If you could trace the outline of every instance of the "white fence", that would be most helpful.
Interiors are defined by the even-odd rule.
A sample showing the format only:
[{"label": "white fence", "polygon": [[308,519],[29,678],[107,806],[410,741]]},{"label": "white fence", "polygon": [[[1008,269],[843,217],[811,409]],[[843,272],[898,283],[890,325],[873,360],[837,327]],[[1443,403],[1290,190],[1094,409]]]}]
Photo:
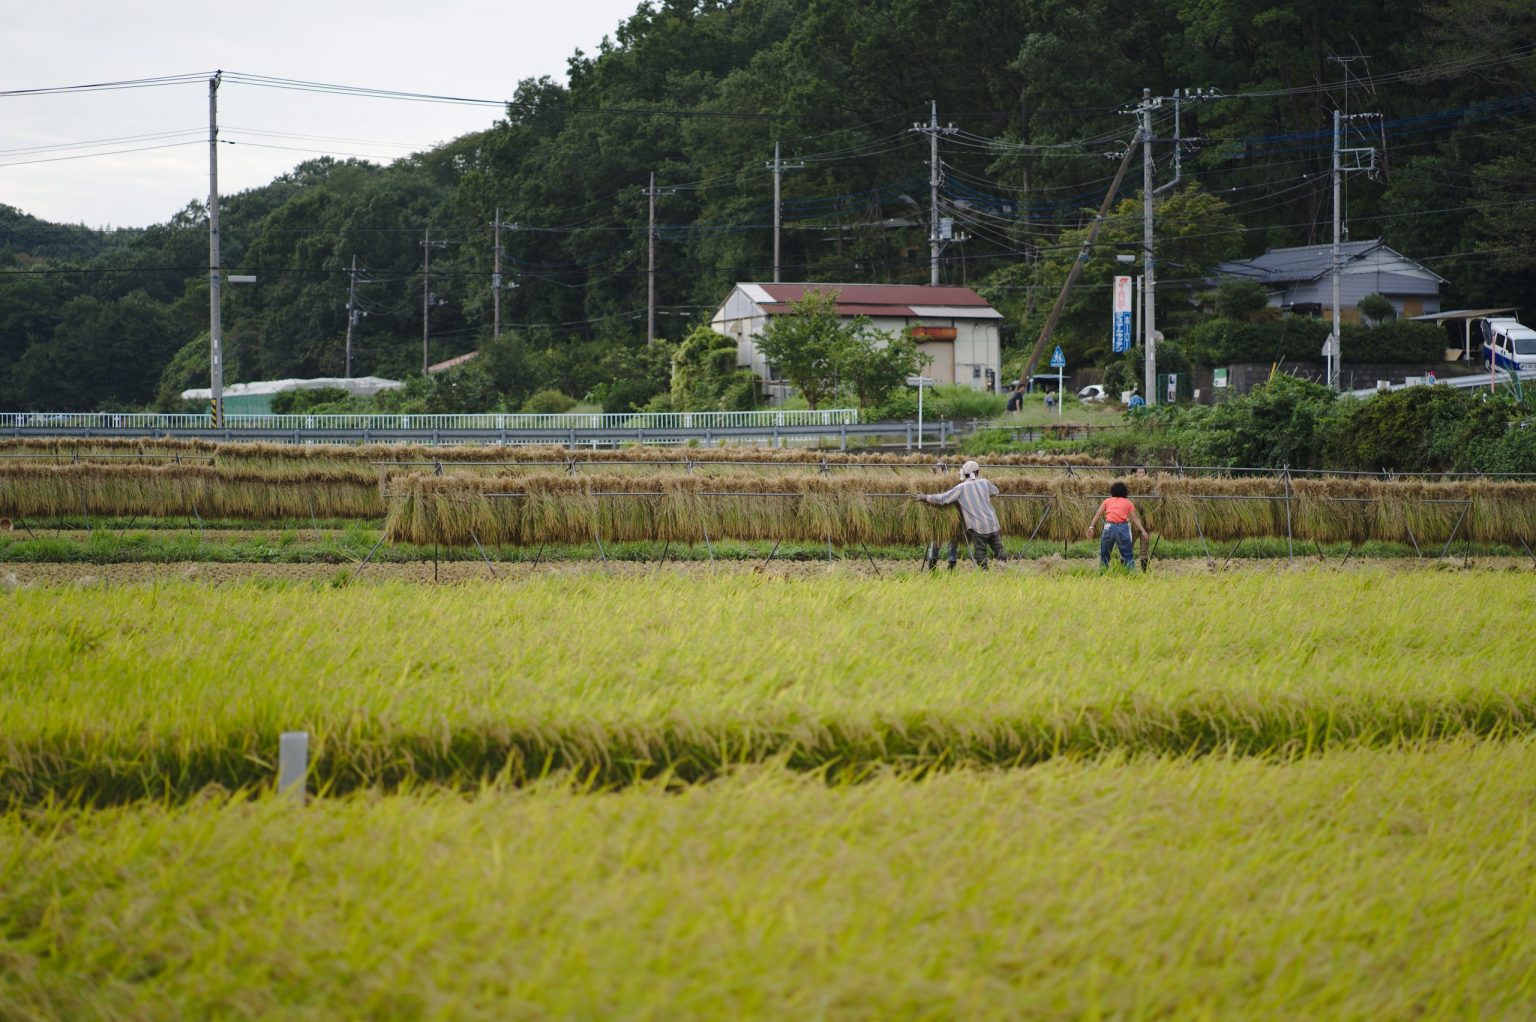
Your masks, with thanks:
[{"label": "white fence", "polygon": [[[222,429],[287,431],[304,430],[411,430],[434,431],[473,430],[674,430],[855,425],[859,420],[857,409],[844,409],[590,414],[455,414],[389,415],[342,414],[330,415],[225,415]],[[0,412],[0,429],[125,430],[169,430],[212,429],[208,414]]]}]

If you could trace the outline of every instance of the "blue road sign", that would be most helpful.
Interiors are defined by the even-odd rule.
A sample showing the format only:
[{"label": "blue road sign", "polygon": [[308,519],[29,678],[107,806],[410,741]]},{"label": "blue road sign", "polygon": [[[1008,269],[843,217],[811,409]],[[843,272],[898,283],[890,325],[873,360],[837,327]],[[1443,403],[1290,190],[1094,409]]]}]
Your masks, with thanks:
[{"label": "blue road sign", "polygon": [[1061,347],[1057,345],[1049,362],[1049,366],[1053,368],[1064,368],[1066,364],[1066,360]]}]

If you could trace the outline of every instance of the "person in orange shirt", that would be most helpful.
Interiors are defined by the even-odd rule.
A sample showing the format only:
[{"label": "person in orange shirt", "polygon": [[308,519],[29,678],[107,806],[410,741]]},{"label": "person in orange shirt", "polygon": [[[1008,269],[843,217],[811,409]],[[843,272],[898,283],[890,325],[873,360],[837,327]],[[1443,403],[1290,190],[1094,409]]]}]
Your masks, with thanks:
[{"label": "person in orange shirt", "polygon": [[1128,486],[1123,482],[1118,481],[1112,484],[1109,497],[1102,502],[1089,526],[1089,538],[1094,536],[1101,518],[1105,521],[1100,548],[1101,568],[1108,568],[1112,547],[1118,547],[1125,568],[1132,568],[1135,564],[1131,529],[1135,529],[1145,544],[1148,539],[1148,534],[1132,501],[1128,499]]}]

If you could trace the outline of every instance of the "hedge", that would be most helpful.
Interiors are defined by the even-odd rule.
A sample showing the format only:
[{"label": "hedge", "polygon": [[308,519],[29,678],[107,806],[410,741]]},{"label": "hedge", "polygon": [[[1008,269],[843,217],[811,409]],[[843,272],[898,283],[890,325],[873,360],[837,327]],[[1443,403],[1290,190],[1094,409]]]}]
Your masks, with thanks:
[{"label": "hedge", "polygon": [[[1185,330],[1178,339],[1188,357],[1196,364],[1209,366],[1235,363],[1285,361],[1320,362],[1322,345],[1330,333],[1330,322],[1323,319],[1294,316],[1277,321],[1249,322],[1219,318],[1205,320]],[[1346,362],[1409,363],[1441,361],[1446,345],[1446,336],[1438,324],[1399,320],[1386,322],[1370,327],[1352,324],[1343,325],[1343,356]]]}]

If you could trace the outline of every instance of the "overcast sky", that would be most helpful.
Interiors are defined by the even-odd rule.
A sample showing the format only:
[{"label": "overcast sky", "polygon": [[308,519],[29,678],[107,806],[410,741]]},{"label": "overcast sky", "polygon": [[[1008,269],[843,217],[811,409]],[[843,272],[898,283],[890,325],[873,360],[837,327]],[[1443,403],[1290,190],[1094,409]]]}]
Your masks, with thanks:
[{"label": "overcast sky", "polygon": [[[496,100],[510,99],[521,79],[546,75],[565,82],[567,60],[578,48],[589,54],[638,6],[639,0],[377,0],[365,5],[293,0],[210,4],[179,0],[46,0],[19,5],[0,23],[0,92],[178,75],[198,75],[197,83],[43,96],[0,96],[0,202],[44,219],[97,226],[141,226],[166,220],[189,202],[208,195],[208,74],[214,70],[391,90]],[[223,195],[261,185],[306,159],[325,153],[386,161],[488,126],[501,115],[497,108],[326,95],[224,82],[218,93],[221,139],[218,178]]]}]

